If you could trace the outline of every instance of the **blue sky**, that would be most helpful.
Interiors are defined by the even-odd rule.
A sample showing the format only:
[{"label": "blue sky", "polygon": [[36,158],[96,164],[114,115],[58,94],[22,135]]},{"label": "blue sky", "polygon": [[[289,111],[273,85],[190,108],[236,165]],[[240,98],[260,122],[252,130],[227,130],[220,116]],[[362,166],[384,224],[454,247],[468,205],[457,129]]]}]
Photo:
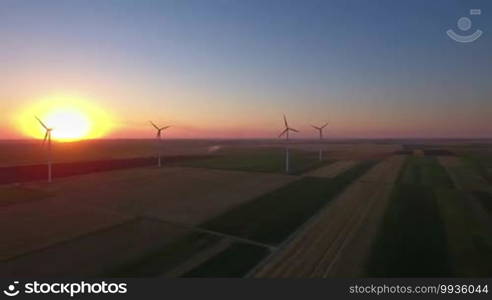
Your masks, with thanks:
[{"label": "blue sky", "polygon": [[[173,0],[151,1],[104,0],[96,1],[25,1],[0,0],[0,80],[0,109],[9,114],[50,95],[75,94],[110,111],[116,119],[114,137],[142,136],[146,119],[157,119],[176,124],[175,137],[270,137],[281,127],[281,115],[286,112],[292,124],[301,128],[303,137],[313,135],[307,126],[312,122],[332,121],[330,134],[335,137],[492,136],[490,117],[492,110],[492,22],[490,1],[419,0],[415,1],[376,0],[304,1]],[[453,41],[444,33],[449,28],[458,32],[456,22],[459,17],[468,16],[471,8],[482,8],[482,16],[472,16],[472,30],[481,29],[485,35],[471,44],[460,44]],[[2,133],[7,137],[16,137],[15,125],[10,125],[10,130]]]}]

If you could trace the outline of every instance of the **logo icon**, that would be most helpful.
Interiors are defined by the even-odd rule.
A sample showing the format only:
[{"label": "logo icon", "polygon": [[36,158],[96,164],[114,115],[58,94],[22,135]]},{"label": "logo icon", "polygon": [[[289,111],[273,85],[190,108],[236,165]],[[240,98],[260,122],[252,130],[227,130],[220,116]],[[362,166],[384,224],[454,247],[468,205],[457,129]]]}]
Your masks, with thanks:
[{"label": "logo icon", "polygon": [[[457,42],[464,43],[469,43],[474,41],[478,39],[483,33],[481,30],[477,30],[474,32],[470,34],[466,35],[459,34],[454,31],[455,30],[450,29],[446,32],[449,37]],[[457,21],[457,25],[459,29],[463,32],[464,32],[468,31],[471,27],[472,26],[472,22],[470,18],[466,17],[462,17]],[[470,9],[470,15],[481,15],[481,9]]]},{"label": "logo icon", "polygon": [[4,294],[10,297],[16,296],[21,292],[18,290],[16,290],[16,285],[20,282],[18,281],[14,281],[14,284],[9,285],[7,289],[3,291]]}]

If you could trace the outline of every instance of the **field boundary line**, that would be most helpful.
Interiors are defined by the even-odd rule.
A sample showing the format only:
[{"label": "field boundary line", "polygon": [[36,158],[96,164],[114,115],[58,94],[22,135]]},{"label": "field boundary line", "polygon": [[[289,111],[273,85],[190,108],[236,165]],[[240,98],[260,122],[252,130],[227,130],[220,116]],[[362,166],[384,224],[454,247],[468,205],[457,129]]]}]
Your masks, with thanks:
[{"label": "field boundary line", "polygon": [[394,182],[388,182],[376,180],[360,180],[356,182],[365,183],[377,183],[385,186],[388,185],[393,185],[396,183]]},{"label": "field boundary line", "polygon": [[228,234],[210,230],[202,228],[198,226],[189,225],[181,223],[178,223],[161,219],[157,217],[151,216],[141,216],[142,219],[146,219],[153,220],[183,228],[198,232],[205,233],[216,236],[229,239],[230,240],[249,244],[266,248],[270,251],[276,251],[277,247],[263,243],[248,239]]},{"label": "field boundary line", "polygon": [[205,249],[202,251],[192,256],[191,258],[172,269],[159,275],[158,277],[163,278],[178,278],[198,267],[222,252],[232,245],[232,241],[228,239],[221,239],[217,244]]},{"label": "field boundary line", "polygon": [[302,177],[302,174],[287,174],[280,171],[276,172],[272,171],[268,171],[248,170],[228,169],[224,168],[204,167],[185,166],[173,165],[168,165],[168,167],[180,168],[187,169],[195,169],[202,170],[215,171],[234,172],[252,174],[263,175],[268,174],[273,175],[277,175],[289,177]]}]

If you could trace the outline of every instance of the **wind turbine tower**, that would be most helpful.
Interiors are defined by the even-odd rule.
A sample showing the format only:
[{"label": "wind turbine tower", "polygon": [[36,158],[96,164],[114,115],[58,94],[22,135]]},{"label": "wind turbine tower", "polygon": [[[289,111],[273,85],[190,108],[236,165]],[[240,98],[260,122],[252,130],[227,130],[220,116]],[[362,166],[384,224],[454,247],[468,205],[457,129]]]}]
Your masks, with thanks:
[{"label": "wind turbine tower", "polygon": [[283,119],[284,117],[284,123],[285,129],[280,133],[279,138],[283,136],[285,136],[286,144],[285,148],[286,152],[285,169],[287,174],[290,170],[289,151],[289,145],[288,147],[289,141],[289,133],[290,131],[295,132],[299,132],[299,131],[293,128],[289,127],[289,126],[286,118],[284,114]]},{"label": "wind turbine tower", "polygon": [[162,131],[163,131],[169,128],[171,126],[159,127],[154,123],[151,120],[150,123],[156,130],[156,136],[158,148],[158,167],[161,168],[162,166],[161,151],[162,135]]},{"label": "wind turbine tower", "polygon": [[[319,131],[319,138],[321,142],[323,139],[323,130],[328,124],[328,122],[322,126],[318,127],[318,126],[311,125],[315,130]],[[322,157],[323,153],[322,152],[322,148],[320,144],[319,155],[319,160],[322,161]]]},{"label": "wind turbine tower", "polygon": [[45,130],[45,135],[43,141],[43,147],[47,142],[48,154],[47,162],[48,170],[48,182],[52,183],[52,134],[53,128],[50,128],[45,125],[38,117],[35,117],[37,120]]}]

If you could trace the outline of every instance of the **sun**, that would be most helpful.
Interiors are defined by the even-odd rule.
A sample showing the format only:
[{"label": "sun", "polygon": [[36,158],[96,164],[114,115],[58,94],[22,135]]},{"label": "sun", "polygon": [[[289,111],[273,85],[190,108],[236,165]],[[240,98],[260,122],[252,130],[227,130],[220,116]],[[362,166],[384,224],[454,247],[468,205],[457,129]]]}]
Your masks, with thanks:
[{"label": "sun", "polygon": [[24,134],[33,138],[40,139],[44,138],[45,130],[40,123],[36,120],[35,116],[39,118],[47,127],[52,128],[52,139],[59,142],[69,142],[103,137],[111,130],[111,122],[106,111],[97,106],[93,102],[72,97],[64,96],[52,97],[33,102],[26,106],[20,114],[17,122],[21,130]]},{"label": "sun", "polygon": [[56,109],[48,113],[42,120],[46,125],[53,129],[52,134],[53,139],[64,141],[70,141],[83,139],[88,136],[91,131],[91,122],[87,116],[74,108],[59,108],[61,109]]}]

